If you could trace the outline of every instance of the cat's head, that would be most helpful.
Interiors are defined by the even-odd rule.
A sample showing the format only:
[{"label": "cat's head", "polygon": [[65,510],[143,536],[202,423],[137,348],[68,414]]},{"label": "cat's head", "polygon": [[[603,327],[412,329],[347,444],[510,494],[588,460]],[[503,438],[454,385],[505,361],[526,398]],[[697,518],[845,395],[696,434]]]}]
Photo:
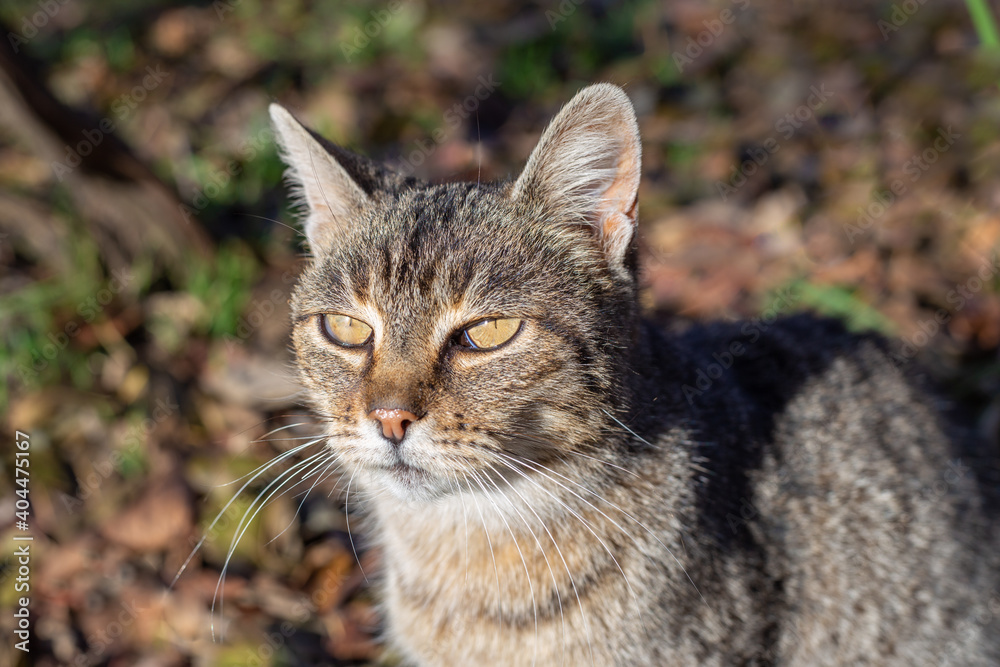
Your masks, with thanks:
[{"label": "cat's head", "polygon": [[602,83],[582,90],[551,122],[520,176],[514,182],[429,184],[402,177],[321,139],[304,128],[285,109],[272,104],[271,115],[291,182],[305,210],[304,228],[314,258],[293,293],[294,345],[301,376],[328,425],[329,445],[368,488],[385,488],[403,499],[432,498],[462,485],[478,485],[505,473],[512,479],[529,470],[523,462],[547,464],[567,452],[599,447],[612,417],[627,401],[623,380],[637,328],[635,260],[636,197],[640,170],[640,144],[634,111],[623,90]]}]

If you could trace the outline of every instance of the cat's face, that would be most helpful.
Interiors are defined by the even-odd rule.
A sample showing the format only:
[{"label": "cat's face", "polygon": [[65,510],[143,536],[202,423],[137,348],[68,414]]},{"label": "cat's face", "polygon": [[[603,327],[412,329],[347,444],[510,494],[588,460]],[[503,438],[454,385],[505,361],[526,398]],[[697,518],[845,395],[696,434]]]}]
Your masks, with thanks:
[{"label": "cat's face", "polygon": [[[294,340],[299,366],[319,412],[329,418],[330,443],[348,466],[402,496],[439,492],[464,481],[463,475],[497,465],[498,453],[544,460],[552,457],[565,442],[586,440],[600,424],[593,413],[593,404],[607,373],[602,343],[621,338],[620,332],[606,331],[598,314],[614,294],[614,283],[599,262],[599,251],[582,232],[569,236],[550,226],[531,225],[502,192],[460,185],[408,191],[371,207],[337,243],[326,249],[302,278],[294,297]],[[404,409],[415,416],[398,444],[384,437],[385,425],[370,415],[376,410]],[[345,329],[339,315],[355,321]],[[580,281],[580,270],[593,275]]]},{"label": "cat's face", "polygon": [[[553,123],[519,181],[500,185],[407,183],[336,148],[324,148],[280,110],[272,112],[296,183],[301,184],[310,215],[305,227],[315,256],[293,294],[294,344],[301,375],[326,426],[331,449],[367,489],[384,489],[403,499],[432,498],[461,487],[503,484],[525,473],[524,461],[544,465],[564,452],[597,444],[609,412],[616,409],[621,360],[634,332],[634,278],[627,265],[634,221],[634,189],[638,176],[638,146],[631,109],[620,90],[601,85],[590,96],[613,93],[610,100],[575,99]],[[588,137],[570,136],[576,125],[589,119],[608,141],[609,130],[594,120],[595,111],[609,115],[628,131],[610,136],[616,152],[592,155],[595,170],[564,173]]]}]

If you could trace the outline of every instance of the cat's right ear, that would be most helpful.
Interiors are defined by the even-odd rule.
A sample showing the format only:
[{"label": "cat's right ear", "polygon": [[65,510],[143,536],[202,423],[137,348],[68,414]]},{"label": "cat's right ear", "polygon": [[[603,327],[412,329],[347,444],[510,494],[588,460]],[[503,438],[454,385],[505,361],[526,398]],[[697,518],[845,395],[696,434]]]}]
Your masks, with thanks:
[{"label": "cat's right ear", "polygon": [[336,237],[339,229],[349,224],[351,217],[369,201],[369,196],[348,172],[319,140],[284,108],[276,104],[270,104],[269,112],[277,137],[281,157],[288,167],[286,176],[301,204],[308,210],[304,223],[304,231],[313,253],[331,244]]},{"label": "cat's right ear", "polygon": [[512,197],[542,202],[552,211],[558,211],[560,218],[590,226],[612,267],[626,272],[626,255],[632,241],[637,222],[637,193],[640,179],[641,151],[638,126],[632,104],[623,89],[604,83],[586,87],[563,107],[545,131],[512,189]]}]

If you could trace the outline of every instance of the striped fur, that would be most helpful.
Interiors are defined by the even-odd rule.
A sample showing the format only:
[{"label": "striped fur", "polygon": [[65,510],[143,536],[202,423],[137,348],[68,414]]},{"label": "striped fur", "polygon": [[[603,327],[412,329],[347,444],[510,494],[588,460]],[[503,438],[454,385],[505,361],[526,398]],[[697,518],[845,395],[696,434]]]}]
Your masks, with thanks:
[{"label": "striped fur", "polygon": [[[839,323],[800,315],[761,327],[709,324],[672,337],[643,320],[638,307],[634,233],[640,158],[638,125],[623,90],[603,83],[581,91],[551,123],[520,176],[514,182],[429,184],[405,178],[317,138],[277,106],[271,111],[292,179],[307,209],[305,228],[314,257],[293,294],[295,351],[302,378],[348,476],[348,496],[365,504],[369,536],[383,549],[382,602],[389,648],[410,665],[996,665],[1000,610],[995,538],[969,458],[959,464],[929,402],[892,362],[881,339],[848,334]],[[455,343],[463,328],[489,317],[521,318],[521,332],[493,351],[474,351]],[[370,346],[344,349],[325,338],[319,322],[325,312],[361,319],[374,330]],[[383,437],[372,407],[397,407],[418,415],[398,447]],[[722,354],[733,361],[704,391],[686,392]]]}]

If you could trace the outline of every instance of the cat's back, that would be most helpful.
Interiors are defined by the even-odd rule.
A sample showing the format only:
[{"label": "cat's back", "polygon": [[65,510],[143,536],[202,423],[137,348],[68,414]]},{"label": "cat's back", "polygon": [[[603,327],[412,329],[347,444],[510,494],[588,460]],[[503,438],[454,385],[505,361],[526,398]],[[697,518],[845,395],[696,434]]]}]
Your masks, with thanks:
[{"label": "cat's back", "polygon": [[724,543],[761,552],[774,590],[785,630],[769,657],[795,664],[996,664],[1000,598],[997,579],[996,536],[984,513],[984,501],[969,459],[961,457],[926,392],[908,371],[897,364],[886,341],[875,335],[849,333],[839,321],[803,315],[778,320],[697,326],[676,340],[689,361],[683,390],[700,434],[698,458],[709,471],[701,485],[703,515],[698,519]]}]

